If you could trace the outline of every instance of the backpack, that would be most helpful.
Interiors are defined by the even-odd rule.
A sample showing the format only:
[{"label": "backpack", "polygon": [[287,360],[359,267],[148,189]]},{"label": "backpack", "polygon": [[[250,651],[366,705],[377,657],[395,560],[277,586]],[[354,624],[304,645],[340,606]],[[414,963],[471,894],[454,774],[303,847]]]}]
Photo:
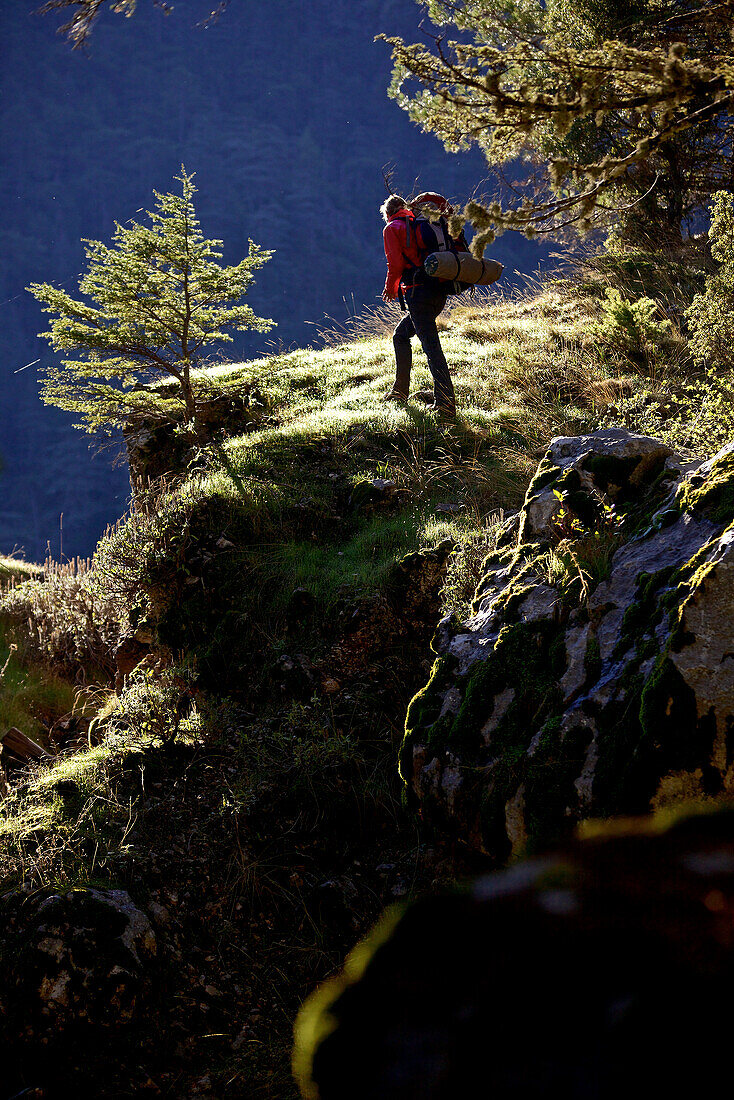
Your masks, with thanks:
[{"label": "backpack", "polygon": [[439,252],[451,252],[456,255],[459,251],[468,251],[468,246],[463,231],[457,240],[452,239],[449,233],[447,221],[442,214],[435,222],[417,214],[412,218],[405,218],[406,226],[406,249],[410,249],[412,232],[414,233],[422,266],[417,268],[404,256],[410,267],[424,284],[440,284],[442,290],[447,291],[449,295],[458,295],[471,288],[473,284],[433,277],[426,272],[422,265],[428,255]]}]

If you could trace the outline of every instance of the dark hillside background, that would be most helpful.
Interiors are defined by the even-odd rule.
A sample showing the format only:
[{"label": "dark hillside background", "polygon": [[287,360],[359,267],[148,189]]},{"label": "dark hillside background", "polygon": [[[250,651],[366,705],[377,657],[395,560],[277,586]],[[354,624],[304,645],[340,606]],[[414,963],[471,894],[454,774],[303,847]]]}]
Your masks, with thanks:
[{"label": "dark hillside background", "polygon": [[[104,16],[95,30],[88,55],[73,51],[56,33],[59,18],[34,16],[32,1],[1,5],[0,29],[3,57],[0,91],[0,140],[4,154],[0,186],[0,458],[0,553],[23,547],[27,558],[42,558],[47,544],[59,556],[59,515],[63,513],[63,555],[90,554],[104,528],[125,510],[128,492],[126,467],[111,468],[109,454],[93,457],[86,436],[69,428],[70,418],[39,403],[36,379],[38,369],[51,358],[47,343],[36,338],[46,319],[24,288],[31,281],[60,281],[73,292],[82,261],[81,237],[109,240],[115,219],[124,221],[152,203],[152,189],[169,190],[182,162],[196,174],[198,211],[205,235],[224,239],[226,263],[236,262],[246,250],[248,237],[277,253],[260,274],[250,300],[257,313],[276,319],[278,326],[267,338],[243,336],[225,349],[226,358],[241,359],[263,349],[267,340],[303,345],[315,339],[314,323],[378,302],[385,273],[378,205],[384,199],[381,166],[394,164],[396,185],[409,190],[415,183],[464,199],[488,176],[479,154],[448,156],[434,138],[421,134],[386,95],[390,69],[388,48],[372,39],[380,31],[418,38],[419,9],[409,0],[268,0],[267,4],[236,0],[217,24],[203,31],[194,25],[213,8],[212,0],[178,2],[169,18],[145,2],[133,19]],[[532,270],[546,251],[510,233],[491,250],[509,269]]]}]

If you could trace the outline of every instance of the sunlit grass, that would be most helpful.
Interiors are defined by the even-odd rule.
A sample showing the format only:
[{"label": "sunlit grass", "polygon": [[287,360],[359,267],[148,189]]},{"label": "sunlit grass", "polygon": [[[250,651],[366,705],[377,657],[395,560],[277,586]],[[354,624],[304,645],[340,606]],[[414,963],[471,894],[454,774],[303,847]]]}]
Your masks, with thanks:
[{"label": "sunlit grass", "polygon": [[[332,331],[324,349],[302,348],[243,363],[214,366],[199,379],[207,392],[232,393],[254,388],[265,398],[267,413],[244,432],[207,447],[191,474],[159,500],[158,508],[174,535],[177,529],[222,532],[247,556],[247,565],[275,615],[281,613],[292,587],[307,587],[327,612],[338,593],[345,598],[380,588],[392,563],[409,551],[431,545],[431,531],[462,542],[479,536],[499,510],[518,508],[538,459],[554,434],[570,434],[594,423],[594,389],[606,381],[610,368],[589,344],[590,325],[600,307],[591,297],[579,302],[560,290],[551,288],[526,299],[482,294],[472,301],[454,303],[441,317],[442,339],[457,393],[457,422],[443,424],[417,398],[402,406],[382,400],[395,379],[391,333],[397,317],[394,309],[371,310],[362,331],[355,317],[344,342]],[[378,477],[394,481],[401,495],[374,518],[351,500],[355,485]],[[432,387],[425,357],[415,341],[411,393]],[[251,595],[237,592],[236,571],[243,564],[233,560],[231,582],[235,601],[249,603]]]},{"label": "sunlit grass", "polygon": [[0,555],[0,590],[11,584],[20,582],[27,579],[41,577],[43,573],[43,566],[27,562],[17,558],[9,556]]},{"label": "sunlit grass", "polygon": [[103,744],[57,758],[52,764],[37,766],[24,781],[16,781],[0,807],[0,883],[51,882],[61,885],[92,880],[100,867],[125,851],[129,831],[134,821],[133,800],[122,801],[116,794],[114,778],[130,756],[141,753],[141,744],[118,735],[109,737]]},{"label": "sunlit grass", "polygon": [[[115,610],[131,606],[157,640],[200,677],[194,718],[184,717],[164,748],[145,709],[167,672],[148,668],[141,689],[109,695],[86,746],[24,776],[0,808],[0,881],[59,886],[84,881],[140,881],[141,852],[160,853],[157,776],[178,776],[195,740],[200,746],[198,772],[186,771],[181,820],[173,824],[187,844],[200,829],[220,843],[222,822],[237,822],[224,892],[241,901],[271,892],[279,910],[301,903],[291,872],[314,862],[313,844],[340,834],[323,823],[333,808],[348,804],[359,853],[385,814],[399,814],[394,743],[433,627],[441,612],[468,617],[486,556],[495,547],[504,516],[517,507],[551,437],[595,428],[599,404],[613,402],[631,363],[594,343],[599,300],[548,288],[523,298],[490,294],[455,304],[439,319],[442,339],[457,393],[458,421],[443,424],[414,397],[406,407],[382,402],[395,377],[391,336],[397,312],[379,308],[328,337],[328,347],[280,352],[245,363],[214,365],[199,377],[204,394],[242,395],[255,390],[262,400],[246,431],[199,446],[187,471],[150,491],[150,499],[100,547],[91,571],[92,592],[107,592]],[[421,623],[408,622],[358,668],[343,675],[334,656],[348,636],[343,626],[385,609],[399,621],[401,558],[415,550],[430,550],[448,539],[458,548],[449,558],[442,589]],[[14,601],[19,614],[34,607],[37,622],[48,623],[49,654],[82,653],[76,639],[87,630],[83,601],[73,599],[72,578],[38,598],[34,581]],[[31,722],[53,698],[53,685],[15,654],[0,689],[0,720],[34,734]],[[296,988],[299,963],[305,957],[312,982],[324,933],[321,918],[313,921],[314,935],[289,929],[280,946],[289,972],[280,989]],[[314,677],[304,685],[308,701],[289,704],[276,673],[283,655],[304,658]],[[372,717],[373,695],[387,668],[405,695]],[[233,1056],[232,1082],[242,1066],[247,1088],[268,1090],[250,1049]],[[569,586],[604,571],[609,555],[593,546],[582,562],[583,577],[565,568]],[[221,759],[221,819],[207,823],[207,789]],[[411,393],[432,386],[424,356],[415,343]],[[174,383],[153,393],[161,411],[175,409]],[[403,664],[404,636],[414,624],[423,630]],[[61,681],[57,704],[70,711],[74,689]],[[288,1035],[270,1015],[261,1035]],[[370,495],[371,480],[393,481],[391,491]],[[166,714],[178,713],[175,694],[161,697]],[[326,693],[324,675],[341,681],[340,694]],[[547,568],[556,577],[563,562],[549,554]],[[234,735],[244,712],[255,721]],[[112,654],[112,631],[100,640]],[[265,837],[259,855],[249,841]],[[307,837],[301,849],[287,837]],[[287,1060],[276,1051],[264,1063]],[[301,588],[312,600],[293,599]]]}]

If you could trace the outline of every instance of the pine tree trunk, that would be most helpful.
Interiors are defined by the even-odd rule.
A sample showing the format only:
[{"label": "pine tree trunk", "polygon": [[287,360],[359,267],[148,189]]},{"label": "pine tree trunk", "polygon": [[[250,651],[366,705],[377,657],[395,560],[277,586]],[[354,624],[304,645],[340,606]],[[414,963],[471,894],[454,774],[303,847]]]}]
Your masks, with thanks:
[{"label": "pine tree trunk", "polygon": [[186,407],[187,419],[196,421],[197,417],[196,404],[191,386],[188,378],[182,378],[181,385]]},{"label": "pine tree trunk", "polygon": [[183,367],[183,371],[180,377],[180,382],[186,408],[187,420],[197,422],[197,415],[196,404],[193,391],[190,380],[190,368],[188,360],[184,360]]}]

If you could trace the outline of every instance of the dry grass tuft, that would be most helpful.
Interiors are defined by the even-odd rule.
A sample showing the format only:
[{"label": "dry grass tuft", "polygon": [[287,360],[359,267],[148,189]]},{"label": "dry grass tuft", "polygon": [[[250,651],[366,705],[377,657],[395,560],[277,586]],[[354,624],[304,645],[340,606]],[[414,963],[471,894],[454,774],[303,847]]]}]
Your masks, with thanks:
[{"label": "dry grass tuft", "polygon": [[0,611],[23,657],[32,660],[47,661],[58,670],[82,682],[90,678],[109,677],[114,671],[114,651],[121,632],[120,620],[107,599],[92,589],[88,559],[77,560],[63,563],[45,562],[43,580],[26,580],[9,588],[0,599]]},{"label": "dry grass tuft", "polygon": [[344,298],[349,313],[343,322],[327,317],[323,326],[317,326],[317,337],[323,347],[336,347],[362,339],[374,339],[391,335],[402,315],[398,303],[381,303],[355,311],[353,302],[350,306]]}]

